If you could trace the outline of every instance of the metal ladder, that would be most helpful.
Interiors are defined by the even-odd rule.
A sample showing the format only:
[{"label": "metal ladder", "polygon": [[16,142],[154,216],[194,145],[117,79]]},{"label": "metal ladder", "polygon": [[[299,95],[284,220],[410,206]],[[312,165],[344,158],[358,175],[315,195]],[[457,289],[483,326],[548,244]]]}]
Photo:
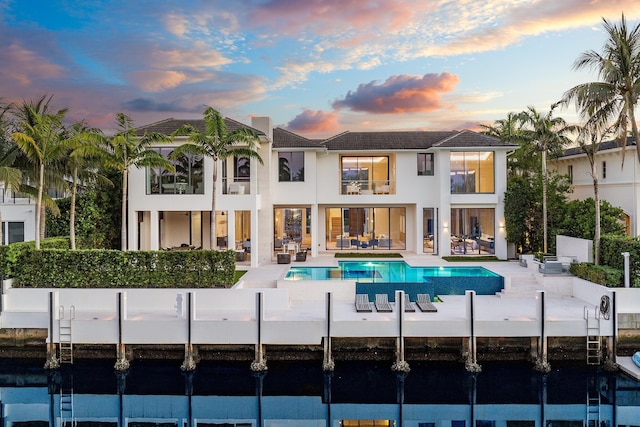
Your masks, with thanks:
[{"label": "metal ladder", "polygon": [[65,316],[65,311],[64,306],[59,306],[59,339],[60,363],[63,364],[73,364],[73,354],[72,331],[72,321],[75,317],[75,307],[72,305],[69,310],[69,315],[67,319]]},{"label": "metal ladder", "polygon": [[584,310],[584,317],[586,321],[587,331],[586,341],[587,347],[587,365],[600,365],[602,357],[601,344],[600,319],[600,311],[597,306],[594,311],[590,310],[585,305]]},{"label": "metal ladder", "polygon": [[598,382],[596,378],[590,378],[587,391],[586,412],[586,418],[585,427],[600,427],[601,423],[601,397],[600,390],[598,386]]},{"label": "metal ladder", "polygon": [[64,374],[62,380],[60,388],[60,422],[59,427],[73,427],[77,424],[74,419],[73,408],[74,399],[73,392],[73,375],[70,371],[68,374]]}]

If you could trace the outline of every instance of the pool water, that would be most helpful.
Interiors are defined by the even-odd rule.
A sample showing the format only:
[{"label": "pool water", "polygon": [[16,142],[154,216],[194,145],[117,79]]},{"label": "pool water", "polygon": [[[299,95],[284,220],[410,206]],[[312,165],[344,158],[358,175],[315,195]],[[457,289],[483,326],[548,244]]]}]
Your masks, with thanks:
[{"label": "pool water", "polygon": [[403,290],[413,298],[419,293],[428,293],[432,296],[439,295],[463,295],[466,290],[474,290],[479,295],[489,295],[500,291],[503,287],[503,277],[482,267],[474,266],[465,266],[411,267],[403,261],[340,261],[337,267],[291,267],[284,280],[355,280],[357,293],[368,293],[372,296],[377,293],[387,293],[393,301],[395,290]]}]

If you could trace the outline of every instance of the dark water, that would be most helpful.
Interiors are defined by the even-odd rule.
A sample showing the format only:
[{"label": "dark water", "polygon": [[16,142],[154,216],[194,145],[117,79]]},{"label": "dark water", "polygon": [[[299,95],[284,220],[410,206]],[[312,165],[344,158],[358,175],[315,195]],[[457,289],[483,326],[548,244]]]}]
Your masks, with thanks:
[{"label": "dark water", "polygon": [[126,375],[115,375],[112,361],[83,362],[51,372],[43,370],[40,364],[2,360],[0,367],[0,400],[4,426],[27,427],[61,426],[63,421],[74,421],[78,427],[112,427],[128,425],[132,427],[251,426],[322,426],[517,427],[640,426],[640,383],[625,376],[582,366],[556,364],[549,375],[538,374],[526,363],[485,363],[481,374],[467,374],[461,364],[429,363],[412,363],[410,374],[398,375],[391,371],[390,364],[338,361],[332,374],[323,373],[319,362],[270,362],[267,374],[253,374],[247,362],[201,362],[194,374],[181,373],[177,362],[134,362]]}]

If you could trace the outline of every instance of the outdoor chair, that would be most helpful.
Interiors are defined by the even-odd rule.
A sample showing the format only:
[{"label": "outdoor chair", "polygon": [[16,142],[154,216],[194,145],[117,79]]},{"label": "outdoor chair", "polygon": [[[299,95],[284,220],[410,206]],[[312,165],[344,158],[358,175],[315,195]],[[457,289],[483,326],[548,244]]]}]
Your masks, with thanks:
[{"label": "outdoor chair", "polygon": [[356,294],[355,305],[357,313],[358,312],[372,312],[371,303],[370,305],[368,294]]},{"label": "outdoor chair", "polygon": [[411,302],[409,294],[404,294],[404,311],[407,312],[414,312],[416,311],[414,305],[413,307],[413,303]]},{"label": "outdoor chair", "polygon": [[386,294],[376,294],[375,305],[377,311],[380,312],[392,312],[393,310],[392,306],[388,300],[388,295]]},{"label": "outdoor chair", "polygon": [[417,301],[416,303],[419,309],[423,312],[437,312],[437,308],[436,307],[431,301],[430,295],[428,294],[418,294],[417,297]]}]

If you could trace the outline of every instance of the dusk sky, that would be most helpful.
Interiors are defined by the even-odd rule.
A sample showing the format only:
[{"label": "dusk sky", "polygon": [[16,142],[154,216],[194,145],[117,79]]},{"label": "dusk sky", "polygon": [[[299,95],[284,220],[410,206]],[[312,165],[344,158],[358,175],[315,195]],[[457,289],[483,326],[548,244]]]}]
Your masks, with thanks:
[{"label": "dusk sky", "polygon": [[[391,130],[436,130],[471,129],[533,106],[544,111],[573,85],[598,79],[596,73],[572,71],[572,64],[581,52],[592,49],[600,52],[606,37],[602,29],[602,17],[618,23],[623,11],[630,27],[640,21],[640,2],[633,0],[195,0],[0,0],[0,101],[5,103],[52,94],[55,108],[68,108],[70,121],[84,119],[108,132],[113,126],[115,112],[130,114],[138,127],[167,118],[199,118],[207,105],[236,120],[249,124],[251,116],[270,116],[274,124],[311,138],[327,137],[344,131]],[[572,108],[557,113],[572,123],[577,118]]]}]

